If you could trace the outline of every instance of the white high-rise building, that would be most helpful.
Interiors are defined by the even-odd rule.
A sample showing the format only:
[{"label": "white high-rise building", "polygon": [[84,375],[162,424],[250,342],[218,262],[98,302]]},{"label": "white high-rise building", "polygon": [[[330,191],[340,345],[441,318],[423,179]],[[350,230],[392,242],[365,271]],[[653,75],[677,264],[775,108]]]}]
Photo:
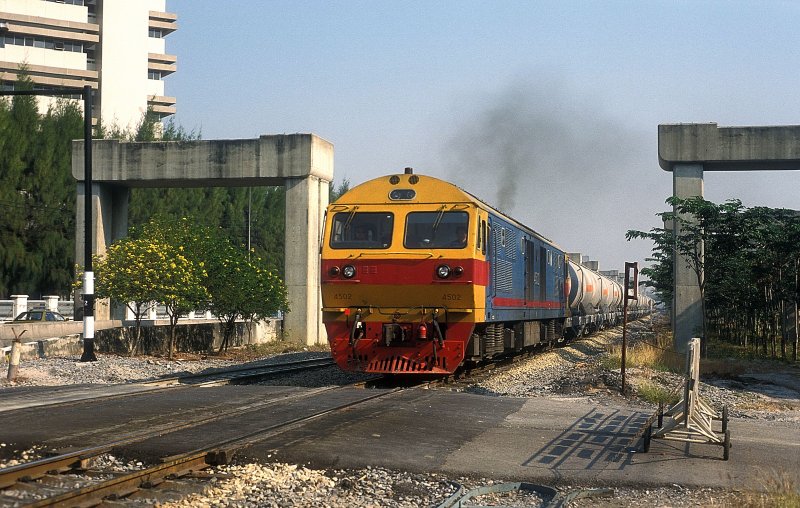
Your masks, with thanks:
[{"label": "white high-rise building", "polygon": [[138,124],[149,107],[162,118],[175,113],[176,98],[165,96],[164,77],[176,71],[176,57],[166,53],[165,37],[177,29],[177,16],[166,11],[166,0],[0,0],[0,87],[12,90],[21,64],[26,65],[28,74],[37,88],[92,86],[97,92],[93,109],[95,123],[99,116],[105,126],[116,125],[123,128],[133,128]]}]

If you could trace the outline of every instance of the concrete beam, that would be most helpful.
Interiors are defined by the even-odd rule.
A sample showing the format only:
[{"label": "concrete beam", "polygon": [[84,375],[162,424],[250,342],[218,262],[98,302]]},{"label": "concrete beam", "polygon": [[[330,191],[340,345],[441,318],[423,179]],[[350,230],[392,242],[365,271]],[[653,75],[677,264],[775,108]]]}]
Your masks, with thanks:
[{"label": "concrete beam", "polygon": [[[122,183],[127,187],[276,186],[284,185],[287,178],[303,178],[311,176],[330,182],[333,178],[333,145],[314,134],[294,134],[290,135],[265,135],[257,139],[150,142],[131,142],[115,140],[93,140],[93,182]],[[73,141],[73,155],[72,160],[73,176],[80,182],[83,178],[83,141]]]},{"label": "concrete beam", "polygon": [[658,126],[658,154],[660,167],[667,171],[673,171],[675,165],[701,164],[704,171],[796,170],[800,170],[800,126],[718,127],[716,123],[704,123],[702,124],[662,124]]},{"label": "concrete beam", "polygon": [[[328,340],[321,319],[321,302],[319,258],[322,218],[328,202],[329,185],[333,177],[333,145],[314,134],[266,135],[257,139],[143,143],[114,140],[93,140],[93,217],[92,232],[93,252],[103,254],[111,243],[127,234],[129,187],[287,186],[286,206],[285,277],[290,308],[284,319],[284,328],[292,340],[308,344],[323,343]],[[84,264],[83,175],[83,141],[74,141],[72,163],[74,177],[79,181],[76,232],[76,264]],[[95,311],[96,319],[123,318],[124,309],[111,309],[106,302],[98,302]]]}]

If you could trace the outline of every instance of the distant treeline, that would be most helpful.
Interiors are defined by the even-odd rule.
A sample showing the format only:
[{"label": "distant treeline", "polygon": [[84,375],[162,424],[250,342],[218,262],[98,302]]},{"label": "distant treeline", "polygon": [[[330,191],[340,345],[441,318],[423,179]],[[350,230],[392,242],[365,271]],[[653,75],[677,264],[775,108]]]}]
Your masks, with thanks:
[{"label": "distant treeline", "polygon": [[[654,241],[652,266],[641,271],[651,280],[646,284],[653,286],[661,300],[670,305],[673,297],[673,260],[676,253],[680,254],[696,277],[702,294],[704,325],[698,333],[709,339],[741,347],[746,351],[760,355],[797,360],[798,275],[800,267],[800,211],[762,207],[745,208],[739,200],[731,200],[718,204],[699,198],[682,199],[670,198],[667,203],[674,206],[674,211],[657,214],[665,221],[665,228],[653,228],[649,232],[628,231],[628,239],[643,238]],[[675,221],[681,233],[676,237],[670,225]]]}]

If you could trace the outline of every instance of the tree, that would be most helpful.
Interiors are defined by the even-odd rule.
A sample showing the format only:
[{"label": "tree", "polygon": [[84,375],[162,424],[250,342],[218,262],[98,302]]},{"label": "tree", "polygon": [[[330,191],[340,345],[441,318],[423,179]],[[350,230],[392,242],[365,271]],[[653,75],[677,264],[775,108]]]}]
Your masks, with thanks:
[{"label": "tree", "polygon": [[[39,114],[34,96],[16,96],[10,101],[4,98],[0,99],[0,207],[4,218],[0,228],[0,294],[18,293],[33,294],[66,292],[73,278],[75,186],[71,173],[71,140],[82,136],[82,111],[74,102],[65,99],[57,100],[44,116]],[[33,85],[23,65],[14,87],[18,90],[33,90]]]},{"label": "tree", "polygon": [[[626,237],[651,239],[654,243],[654,266],[646,270],[655,287],[672,287],[671,256],[680,256],[695,273],[701,290],[703,314],[703,332],[705,337],[712,336],[737,343],[746,349],[752,345],[755,353],[766,355],[787,357],[788,330],[796,329],[798,296],[798,270],[800,266],[800,213],[790,210],[755,207],[747,209],[736,199],[718,205],[699,198],[682,199],[670,198],[667,202],[675,207],[673,211],[657,214],[664,219],[676,221],[680,229],[678,237],[674,239],[668,229],[654,228],[647,232],[629,231]],[[795,331],[792,350],[797,350],[797,336]]]},{"label": "tree", "polygon": [[347,192],[350,188],[350,183],[349,179],[345,178],[336,187],[335,182],[332,182],[329,189],[329,202],[332,203],[336,201],[340,197]]},{"label": "tree", "polygon": [[659,228],[653,228],[648,232],[629,230],[626,234],[627,240],[638,239],[647,239],[653,241],[653,256],[645,259],[653,265],[642,268],[641,274],[648,278],[643,282],[645,286],[653,288],[658,299],[671,309],[674,289],[673,269],[674,249],[673,233],[671,229]]},{"label": "tree", "polygon": [[35,279],[36,289],[51,294],[56,294],[68,288],[73,277],[73,258],[75,251],[75,221],[76,185],[71,169],[72,138],[81,138],[83,123],[83,112],[74,101],[59,99],[40,120],[39,132],[35,143],[31,170],[27,178],[28,206],[31,228],[26,238],[26,251],[40,269]]},{"label": "tree", "polygon": [[154,300],[166,306],[170,322],[170,339],[167,357],[172,358],[175,346],[176,326],[181,315],[207,305],[209,295],[205,285],[208,276],[199,246],[199,237],[192,229],[190,221],[185,218],[178,221],[158,218],[152,220],[142,227],[139,238],[153,245],[157,250],[155,272],[157,278],[152,287]]},{"label": "tree", "polygon": [[208,308],[220,321],[223,327],[223,340],[219,351],[227,349],[235,330],[235,321],[240,318],[245,320],[249,326],[252,321],[273,317],[278,311],[286,311],[288,307],[285,285],[273,270],[262,259],[235,246],[217,230],[209,230],[204,240],[204,252],[208,270],[207,287],[209,294]]},{"label": "tree", "polygon": [[97,275],[96,293],[99,298],[109,298],[116,303],[124,305],[133,313],[135,322],[135,335],[129,346],[129,354],[136,354],[141,338],[141,320],[161,296],[158,291],[163,274],[172,270],[168,254],[172,249],[167,245],[152,239],[128,236],[113,243],[102,257],[97,257],[95,263],[95,271]]}]

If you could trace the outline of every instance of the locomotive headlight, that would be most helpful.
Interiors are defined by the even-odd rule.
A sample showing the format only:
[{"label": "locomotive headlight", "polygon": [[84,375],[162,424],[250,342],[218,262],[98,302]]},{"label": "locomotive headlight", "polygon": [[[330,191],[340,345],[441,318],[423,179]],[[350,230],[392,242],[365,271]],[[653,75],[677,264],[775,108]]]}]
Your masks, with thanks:
[{"label": "locomotive headlight", "polygon": [[451,270],[449,266],[447,265],[440,265],[439,267],[438,265],[436,272],[438,277],[442,279],[446,279],[450,276]]},{"label": "locomotive headlight", "polygon": [[342,274],[345,278],[349,279],[354,277],[356,273],[356,270],[354,266],[350,265],[347,265],[342,268]]},{"label": "locomotive headlight", "polygon": [[329,272],[328,272],[331,277],[336,277],[340,274],[340,270],[338,266],[333,266],[329,268]]},{"label": "locomotive headlight", "polygon": [[459,277],[463,274],[464,270],[463,267],[459,266],[458,266],[453,269],[453,273],[454,277]]}]

